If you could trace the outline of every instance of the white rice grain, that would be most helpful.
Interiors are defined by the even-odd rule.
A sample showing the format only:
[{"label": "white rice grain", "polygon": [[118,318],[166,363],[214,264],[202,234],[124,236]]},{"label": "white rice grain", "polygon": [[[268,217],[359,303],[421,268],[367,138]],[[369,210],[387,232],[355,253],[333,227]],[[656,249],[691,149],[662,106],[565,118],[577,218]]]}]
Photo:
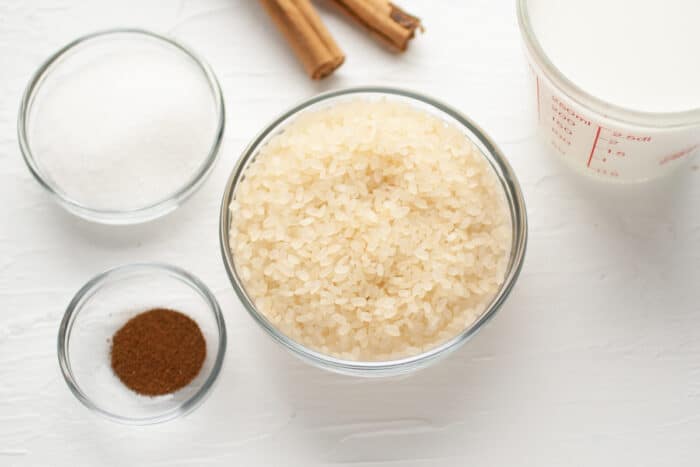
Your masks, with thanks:
[{"label": "white rice grain", "polygon": [[342,358],[367,361],[394,359],[422,352],[458,334],[478,319],[503,283],[511,245],[511,221],[502,187],[485,157],[458,128],[404,103],[358,99],[301,115],[265,145],[248,168],[231,204],[230,248],[246,289],[260,310],[282,332],[313,349]]}]

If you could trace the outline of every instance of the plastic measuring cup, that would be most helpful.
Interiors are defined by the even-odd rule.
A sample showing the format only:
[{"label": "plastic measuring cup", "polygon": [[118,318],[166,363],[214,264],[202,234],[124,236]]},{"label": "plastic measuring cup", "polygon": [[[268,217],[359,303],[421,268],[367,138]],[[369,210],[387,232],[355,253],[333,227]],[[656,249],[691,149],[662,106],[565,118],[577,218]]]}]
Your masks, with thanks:
[{"label": "plastic measuring cup", "polygon": [[681,167],[700,151],[700,108],[681,112],[658,113],[637,111],[617,106],[591,95],[564,76],[545,53],[538,39],[529,15],[531,0],[517,0],[518,20],[525,45],[525,50],[534,79],[533,92],[537,99],[537,115],[540,132],[554,151],[579,172],[601,179],[623,182],[645,181],[664,175]]}]

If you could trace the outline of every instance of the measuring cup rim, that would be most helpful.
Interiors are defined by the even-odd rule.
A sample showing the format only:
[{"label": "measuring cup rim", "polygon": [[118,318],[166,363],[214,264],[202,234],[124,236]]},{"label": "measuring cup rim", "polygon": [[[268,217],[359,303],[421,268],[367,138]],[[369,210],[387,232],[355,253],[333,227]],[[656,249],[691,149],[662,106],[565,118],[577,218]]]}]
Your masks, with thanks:
[{"label": "measuring cup rim", "polygon": [[678,112],[648,112],[636,110],[614,104],[591,95],[566,77],[550,59],[538,39],[529,14],[529,5],[531,0],[517,0],[517,15],[519,27],[527,50],[532,60],[543,72],[555,88],[583,107],[601,115],[603,118],[615,120],[627,124],[651,128],[663,128],[668,129],[700,126],[700,108],[691,109]]}]

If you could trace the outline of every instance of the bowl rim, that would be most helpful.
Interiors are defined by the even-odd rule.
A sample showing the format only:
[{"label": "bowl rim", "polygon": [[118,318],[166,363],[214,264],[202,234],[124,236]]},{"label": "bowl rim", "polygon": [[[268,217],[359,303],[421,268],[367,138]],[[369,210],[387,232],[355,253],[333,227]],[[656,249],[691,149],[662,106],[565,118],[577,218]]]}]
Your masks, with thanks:
[{"label": "bowl rim", "polygon": [[[21,154],[29,170],[37,182],[63,207],[70,212],[89,221],[114,225],[136,224],[149,221],[164,216],[177,208],[201,186],[213,169],[223,140],[226,118],[225,104],[220,84],[210,65],[200,56],[188,47],[173,39],[145,29],[124,27],[101,30],[78,37],[62,47],[48,57],[31,76],[22,96],[17,121],[17,135]],[[206,81],[212,95],[217,121],[213,140],[201,165],[188,181],[176,191],[151,204],[132,209],[104,209],[94,208],[70,198],[44,175],[31,149],[30,138],[27,129],[33,102],[45,79],[52,73],[54,65],[60,63],[61,59],[79,47],[94,40],[130,35],[160,42],[166,46],[174,48],[197,67]]]},{"label": "bowl rim", "polygon": [[[264,128],[245,149],[232,171],[225,188],[220,209],[219,236],[222,256],[227,274],[236,294],[249,314],[272,338],[299,357],[331,371],[348,374],[380,376],[408,371],[424,365],[457,349],[495,315],[511,291],[521,271],[527,245],[527,214],[523,195],[514,172],[501,151],[477,124],[468,118],[445,104],[417,92],[391,87],[366,86],[348,88],[322,93],[300,103],[283,113]],[[230,213],[229,206],[247,163],[256,153],[261,143],[278,129],[280,125],[300,112],[318,103],[341,97],[368,94],[413,100],[436,109],[454,119],[469,131],[476,139],[469,138],[482,151],[494,170],[505,192],[509,205],[513,230],[513,240],[508,270],[500,289],[486,309],[473,324],[456,336],[443,343],[424,352],[397,360],[381,361],[357,361],[341,359],[313,350],[289,338],[268,321],[256,308],[246,291],[235,267],[235,262],[229,246],[229,235]]]},{"label": "bowl rim", "polygon": [[692,128],[700,124],[700,107],[681,111],[661,112],[645,112],[617,105],[599,98],[589,93],[569,79],[551,60],[539,40],[530,15],[530,0],[517,0],[516,9],[517,20],[525,49],[534,64],[538,66],[557,90],[571,99],[584,108],[604,118],[614,120],[625,124],[650,128],[671,129],[677,129]]},{"label": "bowl rim", "polygon": [[[149,425],[169,421],[190,412],[199,406],[208,395],[217,380],[223,365],[227,344],[226,326],[221,309],[215,297],[205,284],[196,277],[183,269],[166,263],[151,262],[149,263],[132,263],[111,268],[93,277],[78,290],[67,307],[59,327],[57,339],[57,352],[59,365],[65,381],[71,391],[80,402],[89,409],[119,423],[133,425]],[[191,396],[176,407],[156,416],[142,417],[126,417],[104,409],[98,405],[83,391],[73,373],[70,361],[70,349],[69,344],[73,325],[82,308],[84,298],[88,297],[102,285],[112,279],[118,278],[122,275],[140,271],[173,276],[193,289],[205,300],[217,323],[218,337],[218,345],[214,362],[210,372],[200,388]]]}]

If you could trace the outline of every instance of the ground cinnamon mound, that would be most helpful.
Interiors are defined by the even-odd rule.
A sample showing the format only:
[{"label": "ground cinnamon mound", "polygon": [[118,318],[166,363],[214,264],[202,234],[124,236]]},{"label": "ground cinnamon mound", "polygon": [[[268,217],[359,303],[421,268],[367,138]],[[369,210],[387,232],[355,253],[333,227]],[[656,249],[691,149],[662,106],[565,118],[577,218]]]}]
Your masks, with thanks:
[{"label": "ground cinnamon mound", "polygon": [[127,387],[142,395],[155,396],[172,393],[186,386],[199,374],[206,356],[206,341],[197,323],[183,313],[167,309],[153,309],[136,315],[116,332],[112,339],[111,364],[114,372]]}]

